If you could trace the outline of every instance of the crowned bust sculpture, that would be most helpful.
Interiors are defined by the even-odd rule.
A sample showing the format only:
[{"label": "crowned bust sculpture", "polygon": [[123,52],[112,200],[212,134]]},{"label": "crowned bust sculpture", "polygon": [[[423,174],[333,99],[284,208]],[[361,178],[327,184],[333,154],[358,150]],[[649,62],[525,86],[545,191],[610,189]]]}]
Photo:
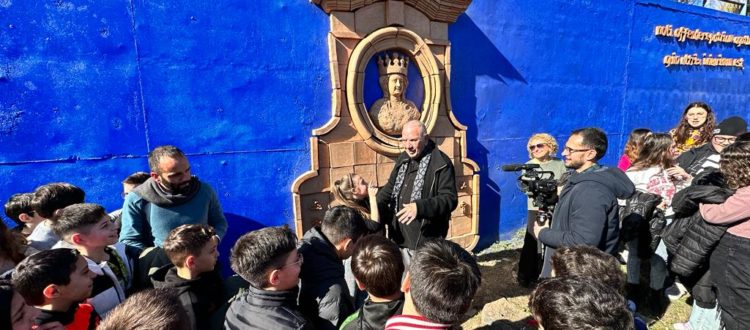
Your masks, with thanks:
[{"label": "crowned bust sculpture", "polygon": [[383,93],[383,97],[374,102],[369,111],[370,118],[375,126],[383,132],[389,135],[400,135],[403,125],[410,120],[420,119],[420,112],[416,105],[411,101],[405,98],[405,94],[408,84],[408,80],[407,76],[409,60],[408,56],[404,56],[394,52],[391,56],[384,54],[379,57],[377,63],[379,74],[379,83]]}]

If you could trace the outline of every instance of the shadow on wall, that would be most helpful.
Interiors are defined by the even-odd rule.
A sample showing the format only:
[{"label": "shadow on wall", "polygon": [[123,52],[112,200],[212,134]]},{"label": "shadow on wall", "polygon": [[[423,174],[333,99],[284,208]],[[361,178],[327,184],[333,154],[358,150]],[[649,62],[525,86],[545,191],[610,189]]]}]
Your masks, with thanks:
[{"label": "shadow on wall", "polygon": [[219,246],[219,250],[220,256],[218,261],[221,267],[222,276],[226,277],[234,273],[230,267],[230,251],[239,237],[248,232],[262,228],[266,226],[257,221],[246,217],[231,213],[224,213],[228,224],[228,230],[225,236],[222,240]]},{"label": "shadow on wall", "polygon": [[[491,151],[486,148],[479,140],[478,135],[481,118],[477,118],[477,80],[481,77],[487,77],[507,85],[511,82],[518,82],[524,84],[528,84],[522,75],[467,14],[462,14],[449,30],[452,45],[451,54],[452,75],[451,80],[451,94],[453,111],[460,122],[468,127],[467,136],[468,145],[467,150],[468,157],[477,162],[481,170],[480,207],[480,221],[479,226],[480,240],[475,250],[479,250],[491,244],[499,239],[499,231],[501,196],[500,186],[491,177],[497,178],[497,163],[492,169],[489,160]],[[498,158],[497,150],[494,157]]]}]

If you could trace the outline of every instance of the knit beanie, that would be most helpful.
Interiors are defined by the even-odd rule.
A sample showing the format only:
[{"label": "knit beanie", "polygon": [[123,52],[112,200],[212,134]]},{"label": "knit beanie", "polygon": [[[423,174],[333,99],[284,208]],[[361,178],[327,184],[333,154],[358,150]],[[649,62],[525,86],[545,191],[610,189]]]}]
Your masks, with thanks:
[{"label": "knit beanie", "polygon": [[731,117],[727,118],[720,123],[713,132],[714,135],[718,135],[737,136],[747,132],[747,124],[745,120],[740,117],[736,116]]}]

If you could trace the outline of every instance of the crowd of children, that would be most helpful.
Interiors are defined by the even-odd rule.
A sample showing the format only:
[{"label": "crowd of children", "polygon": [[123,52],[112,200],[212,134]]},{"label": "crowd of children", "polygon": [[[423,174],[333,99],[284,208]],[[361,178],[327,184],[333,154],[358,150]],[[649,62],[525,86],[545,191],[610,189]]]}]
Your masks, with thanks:
[{"label": "crowd of children", "polygon": [[[246,233],[235,242],[229,259],[235,274],[224,281],[217,268],[219,238],[213,228],[204,224],[186,224],[173,229],[159,247],[140,250],[119,242],[118,223],[101,205],[83,202],[86,194],[79,188],[67,183],[52,183],[39,187],[33,193],[13,195],[6,204],[6,214],[19,225],[15,228],[2,227],[2,278],[0,285],[0,328],[22,329],[370,329],[449,328],[463,319],[481,282],[481,275],[474,257],[456,244],[445,240],[426,241],[414,254],[406,267],[399,247],[381,233],[371,234],[361,213],[351,207],[340,205],[329,209],[320,225],[313,228],[299,241],[288,227],[268,227]],[[350,259],[355,286],[350,286],[344,260]],[[367,297],[359,302],[353,298],[357,295]]]}]

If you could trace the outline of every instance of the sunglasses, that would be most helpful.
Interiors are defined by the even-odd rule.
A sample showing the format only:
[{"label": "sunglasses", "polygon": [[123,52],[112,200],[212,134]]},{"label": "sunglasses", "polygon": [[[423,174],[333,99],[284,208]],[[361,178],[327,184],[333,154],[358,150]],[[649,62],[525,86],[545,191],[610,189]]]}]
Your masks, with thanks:
[{"label": "sunglasses", "polygon": [[546,144],[540,143],[541,144],[531,145],[527,148],[532,151],[536,149],[540,149],[546,146]]}]

